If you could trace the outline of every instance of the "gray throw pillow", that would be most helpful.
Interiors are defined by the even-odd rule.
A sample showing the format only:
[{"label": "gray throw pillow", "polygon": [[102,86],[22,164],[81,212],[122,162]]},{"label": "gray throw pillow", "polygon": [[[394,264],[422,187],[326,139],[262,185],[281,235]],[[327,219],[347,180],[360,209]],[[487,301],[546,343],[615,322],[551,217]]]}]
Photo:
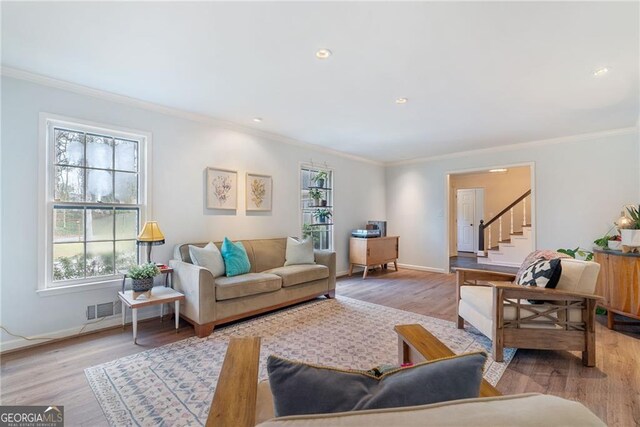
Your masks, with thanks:
[{"label": "gray throw pillow", "polygon": [[209,242],[203,249],[196,246],[190,245],[188,246],[191,259],[194,265],[195,265],[207,268],[215,277],[225,276],[225,266],[223,258],[220,251],[213,242]]},{"label": "gray throw pillow", "polygon": [[269,356],[267,363],[270,387],[273,395],[275,415],[279,417],[293,415],[334,413],[359,410],[413,406],[467,398],[478,397],[483,373],[483,369],[487,356],[483,351],[418,364],[410,367],[396,369],[377,377],[364,371],[334,369],[329,367],[313,366],[280,358],[275,356]]}]

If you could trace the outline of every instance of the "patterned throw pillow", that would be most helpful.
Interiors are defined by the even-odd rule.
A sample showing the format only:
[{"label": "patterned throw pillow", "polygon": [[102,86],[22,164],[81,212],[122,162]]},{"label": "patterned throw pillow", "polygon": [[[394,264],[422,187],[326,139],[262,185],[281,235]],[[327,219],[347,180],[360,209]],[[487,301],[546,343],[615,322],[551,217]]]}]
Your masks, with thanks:
[{"label": "patterned throw pillow", "polygon": [[245,249],[242,243],[240,242],[233,243],[232,241],[225,237],[220,250],[224,260],[226,272],[226,276],[230,277],[248,273],[250,272],[251,266]]},{"label": "patterned throw pillow", "polygon": [[516,283],[519,285],[528,286],[533,286],[543,288],[555,288],[559,281],[562,272],[561,261],[560,259],[547,260],[543,258],[539,258],[530,264],[524,271],[520,278]]},{"label": "patterned throw pillow", "polygon": [[410,367],[386,370],[378,375],[366,371],[346,370],[311,365],[291,361],[274,356],[269,356],[267,362],[270,386],[273,396],[275,413],[277,417],[308,414],[321,414],[372,409],[413,406],[446,401],[478,397],[487,355],[483,352],[476,352],[417,364]]},{"label": "patterned throw pillow", "polygon": [[531,263],[538,259],[543,258],[547,260],[555,259],[570,258],[570,256],[556,251],[550,250],[537,250],[532,252],[526,257],[521,266],[516,274],[515,282],[518,283],[525,269],[529,267]]}]

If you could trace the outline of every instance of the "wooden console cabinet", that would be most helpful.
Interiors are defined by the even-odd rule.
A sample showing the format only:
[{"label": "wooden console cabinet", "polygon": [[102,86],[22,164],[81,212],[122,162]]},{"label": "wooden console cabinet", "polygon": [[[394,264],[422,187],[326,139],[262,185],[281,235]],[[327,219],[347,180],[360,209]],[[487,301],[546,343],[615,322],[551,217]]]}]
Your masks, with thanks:
[{"label": "wooden console cabinet", "polygon": [[596,249],[594,260],[601,265],[601,269],[596,288],[596,294],[604,298],[600,305],[608,310],[607,327],[612,330],[615,323],[628,323],[614,321],[614,313],[640,320],[640,254],[632,253],[623,254],[619,251],[601,250]]},{"label": "wooden console cabinet", "polygon": [[397,265],[399,236],[386,236],[388,237],[364,238],[351,237],[350,241],[350,257],[349,276],[352,276],[353,266],[364,266],[363,279],[367,277],[369,267],[381,265],[381,267],[388,263],[393,262],[395,270],[397,271]]}]

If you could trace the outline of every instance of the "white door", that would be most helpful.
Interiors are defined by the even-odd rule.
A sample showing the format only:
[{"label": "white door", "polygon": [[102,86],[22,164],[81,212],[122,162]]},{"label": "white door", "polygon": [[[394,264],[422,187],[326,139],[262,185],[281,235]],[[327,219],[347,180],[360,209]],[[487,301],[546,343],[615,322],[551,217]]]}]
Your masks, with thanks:
[{"label": "white door", "polygon": [[475,252],[477,248],[476,245],[474,227],[477,227],[475,220],[476,189],[459,189],[457,192],[457,250],[464,252]]}]

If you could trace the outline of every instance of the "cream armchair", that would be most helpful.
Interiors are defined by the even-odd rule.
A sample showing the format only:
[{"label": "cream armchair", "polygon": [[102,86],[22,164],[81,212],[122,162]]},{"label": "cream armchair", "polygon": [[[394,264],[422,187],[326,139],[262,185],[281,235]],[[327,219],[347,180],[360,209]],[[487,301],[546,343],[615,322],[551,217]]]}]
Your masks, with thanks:
[{"label": "cream armchair", "polygon": [[[465,320],[492,340],[493,358],[499,362],[503,360],[503,347],[536,349],[582,351],[583,364],[590,367],[595,366],[595,310],[598,297],[594,293],[600,265],[596,263],[571,259],[562,259],[562,274],[556,289],[550,289],[520,286],[513,283],[516,275],[488,271],[457,268],[457,327],[463,330]],[[534,305],[530,300],[538,302]]]}]

